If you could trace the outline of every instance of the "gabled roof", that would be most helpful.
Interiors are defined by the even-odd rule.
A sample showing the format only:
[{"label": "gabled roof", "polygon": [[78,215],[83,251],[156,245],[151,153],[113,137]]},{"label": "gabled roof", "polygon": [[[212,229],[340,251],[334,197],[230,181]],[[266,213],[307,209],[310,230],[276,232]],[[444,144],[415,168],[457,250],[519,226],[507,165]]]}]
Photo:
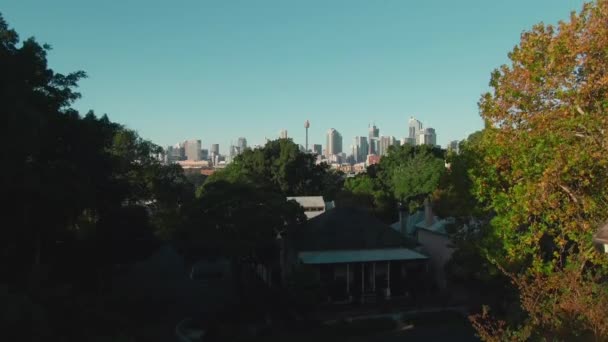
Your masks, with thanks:
[{"label": "gabled roof", "polygon": [[377,249],[416,246],[415,242],[407,239],[387,225],[367,212],[360,209],[344,207],[337,207],[307,221],[305,225],[297,230],[293,235],[296,248],[300,251]]}]

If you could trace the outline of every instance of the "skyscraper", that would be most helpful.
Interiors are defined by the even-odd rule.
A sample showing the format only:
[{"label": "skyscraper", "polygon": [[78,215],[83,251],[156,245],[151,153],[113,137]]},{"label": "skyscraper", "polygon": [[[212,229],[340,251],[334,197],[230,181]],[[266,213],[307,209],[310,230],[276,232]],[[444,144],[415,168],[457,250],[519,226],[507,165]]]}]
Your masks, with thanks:
[{"label": "skyscraper", "polygon": [[280,132],[279,137],[281,139],[287,139],[288,137],[288,133],[286,129],[282,129]]},{"label": "skyscraper", "polygon": [[368,142],[366,137],[360,136],[356,136],[354,139],[353,151],[353,155],[357,163],[364,162],[369,151],[369,147]]},{"label": "skyscraper", "polygon": [[452,141],[448,144],[447,149],[452,151],[456,153],[460,153],[459,152],[460,141],[456,140]]},{"label": "skyscraper", "polygon": [[434,129],[430,127],[427,128],[420,132],[418,144],[423,145],[436,146],[436,134]]},{"label": "skyscraper", "polygon": [[235,157],[236,156],[241,153],[239,146],[231,145],[229,149],[229,156],[231,159]]},{"label": "skyscraper", "polygon": [[237,146],[239,150],[239,153],[242,153],[247,147],[247,141],[245,137],[239,137],[237,142]]},{"label": "skyscraper", "polygon": [[188,140],[184,142],[184,145],[185,153],[187,160],[197,161],[201,160],[201,140]]},{"label": "skyscraper", "polygon": [[401,146],[408,145],[416,145],[416,139],[408,137],[405,137],[400,140],[400,144]]},{"label": "skyscraper", "polygon": [[312,148],[313,152],[317,154],[318,155],[322,155],[322,145],[320,144],[313,144]]},{"label": "skyscraper", "polygon": [[220,155],[220,144],[211,144],[211,148],[209,150],[209,160],[211,160],[214,164],[215,162],[215,157]]},{"label": "skyscraper", "polygon": [[396,145],[396,141],[395,137],[391,136],[381,136],[379,140],[377,155],[386,155],[390,146]]},{"label": "skyscraper", "polygon": [[327,137],[326,152],[328,156],[334,155],[342,152],[342,137],[340,133],[338,131],[333,128],[331,128],[327,133]]},{"label": "skyscraper", "polygon": [[165,151],[165,160],[167,164],[173,163],[177,161],[185,160],[186,159],[184,147],[180,144],[177,144],[173,146],[168,146]]},{"label": "skyscraper", "polygon": [[374,124],[370,128],[369,126],[368,154],[378,154],[378,149],[379,129]]},{"label": "skyscraper", "polygon": [[304,126],[306,131],[305,148],[305,152],[308,152],[308,130],[310,126],[310,122],[307,120],[306,119]]},{"label": "skyscraper", "polygon": [[422,122],[416,119],[412,116],[409,120],[409,133],[408,137],[414,141],[417,143],[415,144],[420,144],[419,139],[419,137],[423,127]]}]

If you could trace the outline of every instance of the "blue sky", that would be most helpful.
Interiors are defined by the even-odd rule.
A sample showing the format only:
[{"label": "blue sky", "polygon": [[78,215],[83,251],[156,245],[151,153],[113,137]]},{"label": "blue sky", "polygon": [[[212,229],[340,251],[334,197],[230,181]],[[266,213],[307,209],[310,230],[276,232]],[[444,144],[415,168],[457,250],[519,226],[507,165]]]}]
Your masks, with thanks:
[{"label": "blue sky", "polygon": [[250,145],[262,143],[265,137],[276,138],[283,127],[297,143],[304,143],[304,120],[310,119],[309,142],[325,144],[325,132],[332,127],[343,133],[345,149],[351,145],[354,135],[367,135],[368,124],[375,121],[381,135],[406,136],[408,117],[414,116],[437,131],[439,145],[462,138],[483,127],[476,105],[481,93],[488,90],[490,71],[507,61],[507,54],[518,41],[521,33],[537,22],[554,23],[569,16],[570,11],[580,9],[583,0],[437,1],[384,0],[249,0],[169,1],[1,0],[0,9],[5,19],[24,38],[32,36],[53,46],[49,58],[51,67],[60,73],[83,69],[90,76],[79,86],[84,97],[74,105],[81,111],[92,109],[130,127],[157,144],[166,145],[193,138],[201,139],[205,149],[212,143],[219,143],[222,152],[240,136],[246,136]]}]

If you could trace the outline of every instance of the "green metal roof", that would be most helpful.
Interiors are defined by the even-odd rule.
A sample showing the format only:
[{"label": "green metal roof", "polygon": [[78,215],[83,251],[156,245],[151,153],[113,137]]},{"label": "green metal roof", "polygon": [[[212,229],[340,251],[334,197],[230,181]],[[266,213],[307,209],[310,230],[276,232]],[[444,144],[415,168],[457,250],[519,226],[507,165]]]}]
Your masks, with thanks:
[{"label": "green metal roof", "polygon": [[403,248],[390,248],[388,249],[373,249],[351,250],[336,250],[314,251],[303,251],[298,253],[299,259],[305,264],[329,264],[338,263],[361,262],[387,261],[400,260],[423,260],[429,258],[411,249]]}]

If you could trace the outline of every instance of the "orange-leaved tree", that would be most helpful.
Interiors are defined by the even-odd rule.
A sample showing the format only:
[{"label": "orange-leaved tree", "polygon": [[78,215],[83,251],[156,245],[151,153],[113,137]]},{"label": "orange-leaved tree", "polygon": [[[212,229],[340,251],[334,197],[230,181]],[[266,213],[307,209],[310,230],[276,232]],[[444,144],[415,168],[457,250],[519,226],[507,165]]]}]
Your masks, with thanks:
[{"label": "orange-leaved tree", "polygon": [[482,96],[479,105],[486,127],[483,137],[484,159],[481,167],[473,172],[476,195],[495,215],[491,231],[502,247],[487,251],[487,257],[510,277],[519,294],[523,317],[515,321],[502,321],[490,318],[487,312],[471,318],[480,336],[489,341],[541,339],[559,340],[582,339],[608,340],[608,255],[595,251],[592,240],[597,228],[608,216],[608,0],[585,4],[579,13],[572,13],[569,19],[555,26],[539,24],[521,35],[521,41],[509,55],[512,65],[503,65],[492,73],[490,84],[493,91]]}]

